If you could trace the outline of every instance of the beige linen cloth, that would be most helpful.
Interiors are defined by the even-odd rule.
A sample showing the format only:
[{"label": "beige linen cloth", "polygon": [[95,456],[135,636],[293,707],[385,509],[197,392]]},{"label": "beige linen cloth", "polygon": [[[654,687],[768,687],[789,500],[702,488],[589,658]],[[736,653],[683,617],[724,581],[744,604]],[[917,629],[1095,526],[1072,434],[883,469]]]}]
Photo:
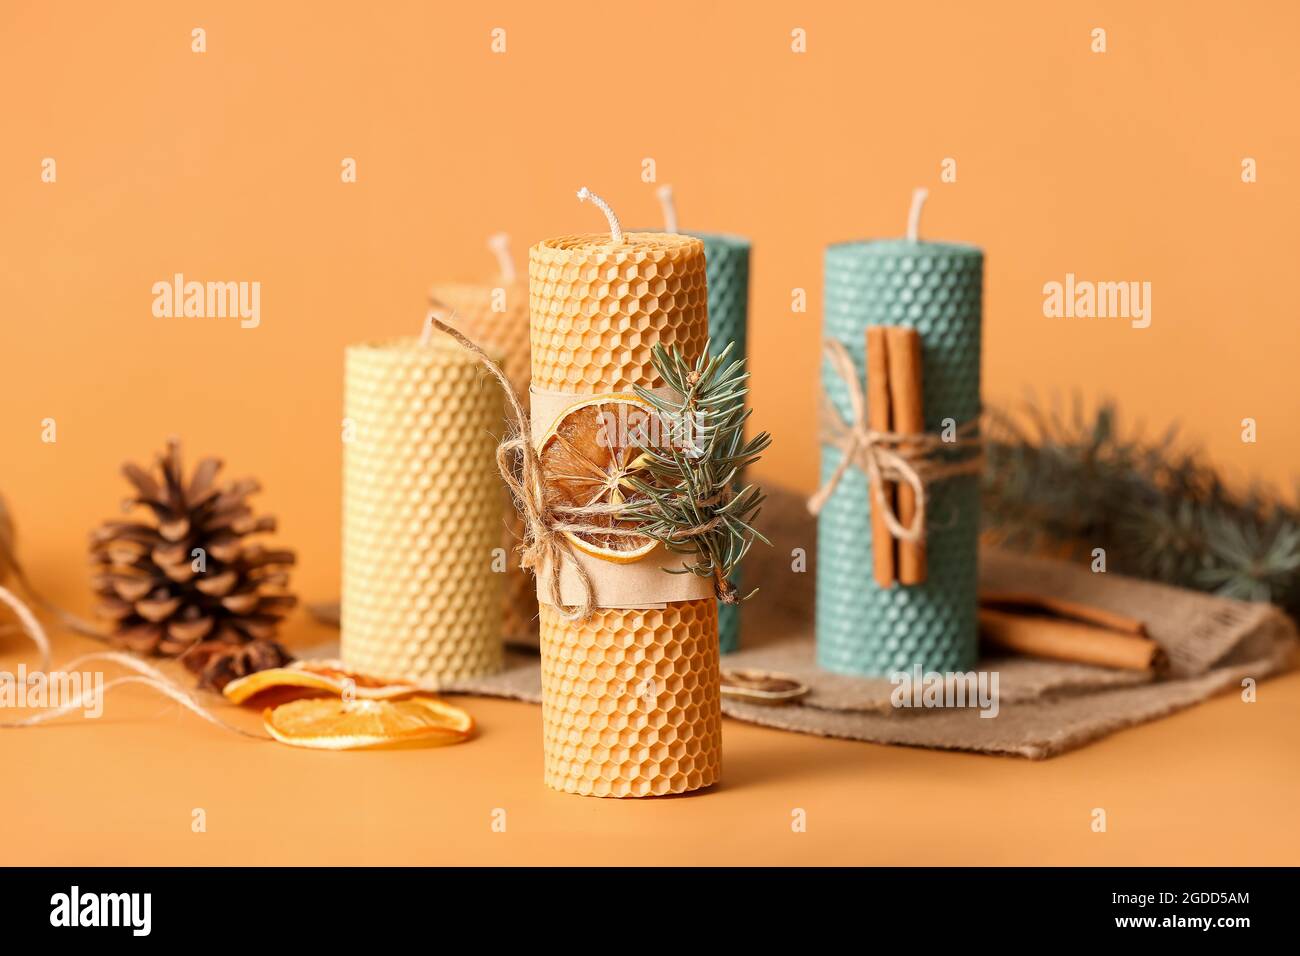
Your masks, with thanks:
[{"label": "beige linen cloth", "polygon": [[[894,686],[885,678],[858,678],[826,672],[815,665],[813,618],[816,522],[807,515],[801,496],[780,490],[770,494],[761,524],[774,547],[756,546],[746,567],[744,586],[761,590],[746,606],[742,620],[742,650],[723,658],[724,669],[757,669],[790,675],[812,688],[799,704],[764,706],[723,698],[723,711],[730,717],[780,729],[835,738],[1043,758],[1073,749],[1121,729],[1171,714],[1252,678],[1257,681],[1293,665],[1299,643],[1294,622],[1275,606],[1245,603],[1091,570],[1065,562],[988,550],[981,556],[980,581],[982,590],[1064,598],[1141,620],[1170,659],[1169,671],[1159,680],[1140,673],[1021,657],[989,656],[976,669],[998,672],[998,716],[984,719],[976,708],[896,709],[889,702]],[[537,653],[521,649],[508,651],[505,669],[496,675],[460,681],[444,690],[540,702],[541,686]],[[303,656],[331,656],[335,649],[321,646]]]}]

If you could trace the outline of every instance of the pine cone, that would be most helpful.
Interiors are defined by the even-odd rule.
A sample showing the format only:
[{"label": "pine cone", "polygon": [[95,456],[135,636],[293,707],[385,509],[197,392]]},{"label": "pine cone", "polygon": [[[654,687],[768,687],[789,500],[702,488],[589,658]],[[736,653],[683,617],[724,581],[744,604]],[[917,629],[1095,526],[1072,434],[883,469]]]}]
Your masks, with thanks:
[{"label": "pine cone", "polygon": [[[261,487],[249,478],[219,486],[214,480],[223,463],[213,457],[200,460],[188,484],[184,484],[178,441],[172,440],[158,462],[161,479],[131,463],[122,469],[138,495],[124,505],[142,505],[151,510],[154,521],[109,521],[90,535],[92,563],[99,569],[92,583],[101,600],[98,613],[112,622],[112,640],[136,652],[176,657],[210,641],[226,647],[273,640],[281,619],[297,601],[287,590],[287,567],[296,561],[293,551],[268,549],[244,540],[248,535],[276,530],[273,517],[255,517],[245,499]],[[242,667],[276,656],[260,652],[244,655]]]},{"label": "pine cone", "polygon": [[229,643],[225,641],[209,640],[199,644],[184,657],[185,666],[192,672],[198,674],[200,686],[220,691],[232,680],[255,672],[288,664],[293,659],[280,644],[272,641],[255,640],[243,643]]}]

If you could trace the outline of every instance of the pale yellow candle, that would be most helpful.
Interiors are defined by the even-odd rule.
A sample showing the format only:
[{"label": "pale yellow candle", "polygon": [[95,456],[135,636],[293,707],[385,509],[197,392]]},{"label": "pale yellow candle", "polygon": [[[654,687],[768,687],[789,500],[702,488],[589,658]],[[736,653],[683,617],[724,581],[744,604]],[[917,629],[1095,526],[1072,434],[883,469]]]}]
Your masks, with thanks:
[{"label": "pale yellow candle", "polygon": [[477,360],[454,343],[438,338],[423,342],[414,338],[348,347],[346,354],[344,442],[344,543],[341,640],[343,660],[357,671],[389,679],[415,679],[437,684],[496,671],[502,666],[501,603],[502,575],[493,569],[500,549],[504,505],[495,463],[495,448],[503,413],[502,396],[496,384],[486,379]]},{"label": "pale yellow candle", "polygon": [[[508,237],[499,233],[488,241],[489,246],[498,258],[499,276],[497,282],[469,283],[438,282],[430,288],[431,303],[441,319],[459,330],[487,351],[500,357],[502,367],[519,396],[527,396],[530,383],[530,355],[527,283],[518,277],[509,249]],[[532,576],[521,567],[516,550],[522,537],[522,521],[512,507],[508,509],[502,544],[506,552],[507,567],[503,584],[503,635],[508,642],[536,647],[538,606]]]}]

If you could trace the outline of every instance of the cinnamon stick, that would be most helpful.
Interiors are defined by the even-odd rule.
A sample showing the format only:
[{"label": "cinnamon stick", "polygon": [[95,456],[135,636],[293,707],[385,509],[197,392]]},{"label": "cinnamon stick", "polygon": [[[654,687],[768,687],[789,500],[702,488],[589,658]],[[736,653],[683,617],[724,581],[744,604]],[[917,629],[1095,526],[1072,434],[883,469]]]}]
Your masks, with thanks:
[{"label": "cinnamon stick", "polygon": [[1114,631],[1140,636],[1146,636],[1145,624],[1140,620],[1089,605],[1052,596],[1028,594],[1013,592],[981,592],[978,599],[982,607],[1013,612],[1018,609],[1036,611],[1095,625]]},{"label": "cinnamon stick", "polygon": [[[873,431],[890,431],[892,426],[889,374],[885,328],[880,326],[868,326],[866,332],[868,423]],[[890,589],[895,581],[895,541],[884,519],[875,484],[871,487],[871,509],[874,578],[881,588]],[[894,488],[892,483],[884,482],[878,491],[891,508],[894,501]]]},{"label": "cinnamon stick", "polygon": [[1026,655],[1127,670],[1151,671],[1163,666],[1164,656],[1158,645],[1150,639],[1064,619],[1011,613],[982,607],[978,613],[981,634],[987,642],[1002,648]]},{"label": "cinnamon stick", "polygon": [[[923,408],[920,335],[914,328],[888,327],[886,333],[891,411],[894,431],[901,433],[921,433],[925,427]],[[926,581],[927,567],[924,540],[912,542],[901,539],[898,543],[898,580],[905,585],[914,585]],[[914,520],[917,504],[915,490],[909,485],[900,481],[897,490],[899,522],[906,527]],[[899,450],[905,454],[908,449],[904,444]]]}]

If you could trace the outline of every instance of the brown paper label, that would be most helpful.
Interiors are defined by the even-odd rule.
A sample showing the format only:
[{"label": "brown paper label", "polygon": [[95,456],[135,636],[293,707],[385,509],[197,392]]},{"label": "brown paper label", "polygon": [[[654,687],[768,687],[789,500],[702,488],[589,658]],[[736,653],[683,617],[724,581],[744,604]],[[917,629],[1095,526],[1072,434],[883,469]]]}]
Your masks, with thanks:
[{"label": "brown paper label", "polygon": [[[583,596],[581,582],[574,565],[575,560],[586,571],[594,590],[594,606],[604,608],[660,608],[669,603],[707,598],[713,595],[712,580],[693,574],[674,574],[667,571],[683,569],[686,556],[675,554],[660,545],[639,561],[621,564],[603,560],[574,549],[571,557],[566,557],[559,571],[561,596],[566,605],[581,604]],[[536,447],[559,417],[575,403],[596,401],[605,396],[562,393],[530,389],[531,423],[532,439]],[[537,573],[538,600],[548,603],[552,567],[544,566]],[[653,390],[655,394],[672,395],[672,389],[662,388]]]}]

